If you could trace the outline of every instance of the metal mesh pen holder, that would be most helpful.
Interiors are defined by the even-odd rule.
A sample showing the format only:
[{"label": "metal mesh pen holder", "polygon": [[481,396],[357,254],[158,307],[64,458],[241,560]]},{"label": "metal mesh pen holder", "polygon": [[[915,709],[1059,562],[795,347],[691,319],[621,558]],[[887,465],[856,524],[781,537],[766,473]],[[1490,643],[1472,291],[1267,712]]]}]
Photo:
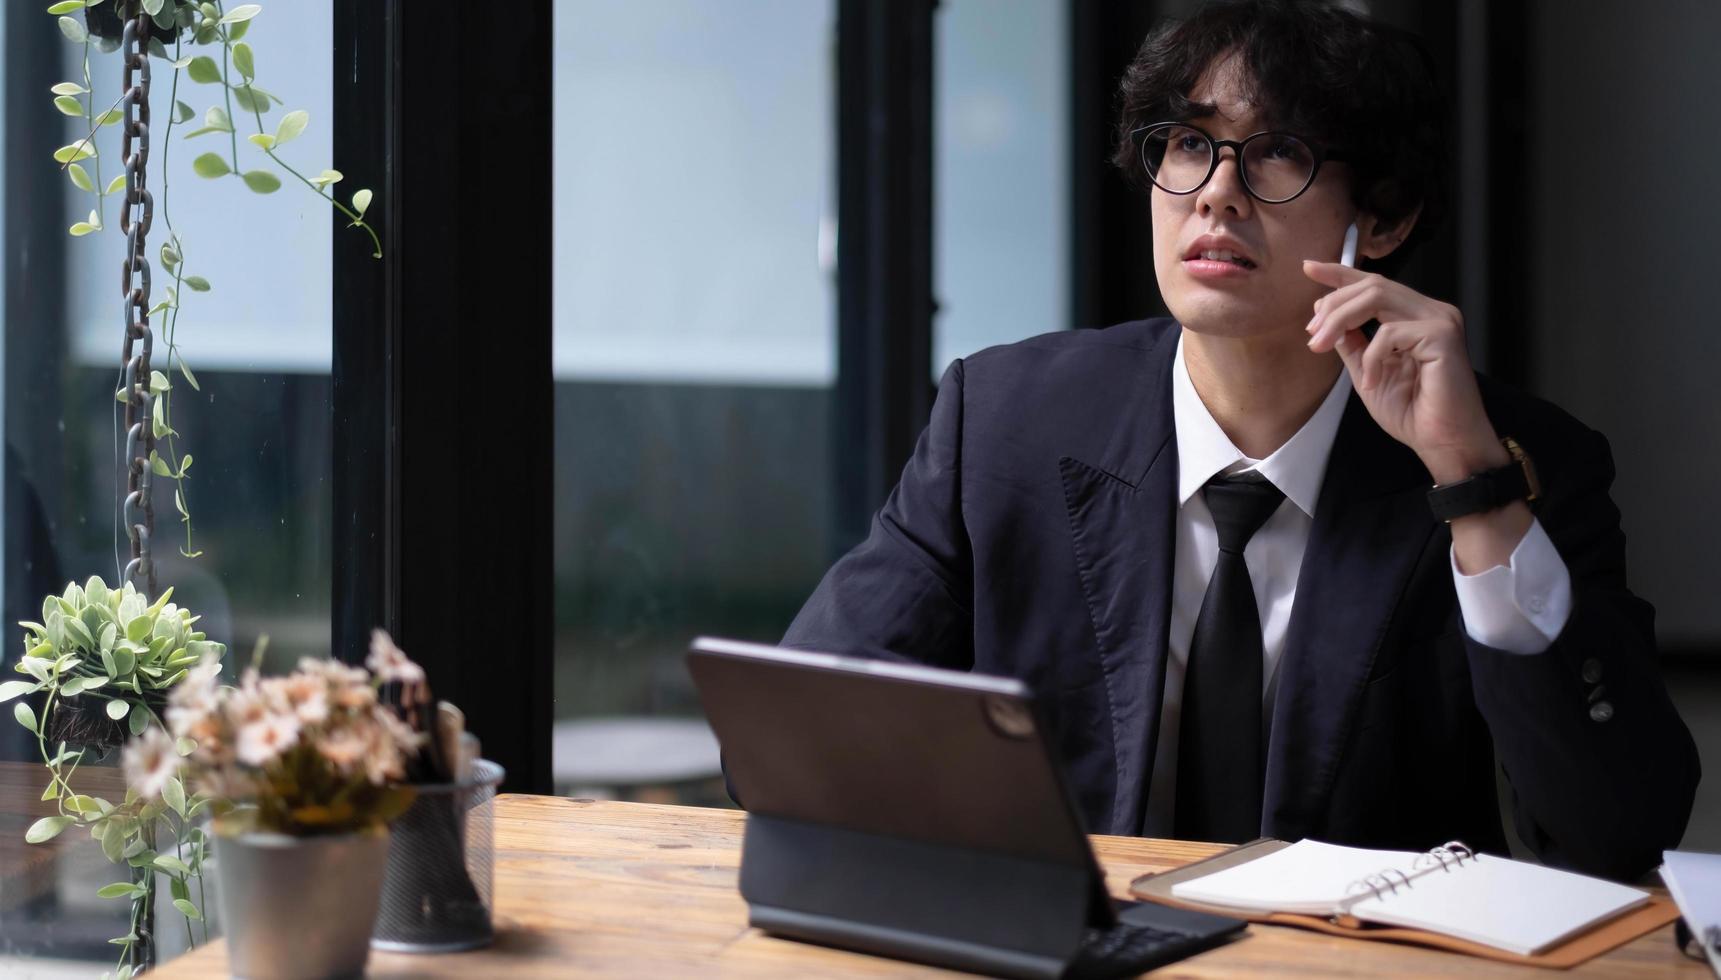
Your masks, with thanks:
[{"label": "metal mesh pen holder", "polygon": [[448,952],[485,946],[492,941],[494,829],[494,797],[505,772],[501,766],[488,760],[477,760],[469,777],[460,783],[418,785],[416,801],[393,823],[382,896],[371,942],[373,949],[415,953]]}]

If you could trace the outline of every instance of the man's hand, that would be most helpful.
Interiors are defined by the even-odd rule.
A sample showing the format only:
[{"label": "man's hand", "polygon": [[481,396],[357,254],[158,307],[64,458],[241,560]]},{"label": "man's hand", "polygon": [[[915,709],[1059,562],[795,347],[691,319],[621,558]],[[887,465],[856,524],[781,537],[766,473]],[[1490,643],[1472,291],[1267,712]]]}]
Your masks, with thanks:
[{"label": "man's hand", "polygon": [[[1367,410],[1387,433],[1416,452],[1436,483],[1446,485],[1511,461],[1484,410],[1466,347],[1461,314],[1457,309],[1383,277],[1337,264],[1310,260],[1303,263],[1306,276],[1334,289],[1314,304],[1314,316],[1308,327],[1311,351],[1337,349]],[[1455,556],[1461,571],[1471,575],[1507,563],[1533,520],[1526,503],[1516,502],[1502,509],[1463,517],[1452,522]],[[1371,319],[1381,324],[1371,341],[1360,328]]]},{"label": "man's hand", "polygon": [[[1314,281],[1335,288],[1314,304],[1314,316],[1307,327],[1313,352],[1337,349],[1367,409],[1386,432],[1415,451],[1438,483],[1450,483],[1510,461],[1485,413],[1466,348],[1461,314],[1455,307],[1424,296],[1397,282],[1335,263],[1305,261],[1304,272]],[[1371,341],[1360,328],[1372,318],[1382,324]]]}]

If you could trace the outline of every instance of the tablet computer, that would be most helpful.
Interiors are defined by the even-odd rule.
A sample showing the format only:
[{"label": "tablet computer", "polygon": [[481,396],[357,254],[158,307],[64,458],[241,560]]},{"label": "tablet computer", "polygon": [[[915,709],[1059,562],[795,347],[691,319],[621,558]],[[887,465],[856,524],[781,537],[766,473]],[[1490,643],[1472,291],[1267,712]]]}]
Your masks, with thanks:
[{"label": "tablet computer", "polygon": [[688,666],[721,747],[731,794],[749,811],[740,882],[754,924],[777,934],[961,968],[1017,976],[1117,975],[1181,958],[1222,941],[1245,925],[1238,920],[1111,900],[1030,690],[1020,680],[701,637],[688,652]]}]

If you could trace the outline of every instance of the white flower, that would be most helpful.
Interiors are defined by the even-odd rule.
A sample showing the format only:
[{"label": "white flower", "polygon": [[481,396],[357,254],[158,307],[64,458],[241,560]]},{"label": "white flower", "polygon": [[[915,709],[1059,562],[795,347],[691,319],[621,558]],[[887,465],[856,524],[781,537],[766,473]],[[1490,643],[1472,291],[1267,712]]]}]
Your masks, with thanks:
[{"label": "white flower", "polygon": [[322,678],[302,673],[296,673],[286,678],[282,686],[287,704],[301,723],[308,725],[320,724],[329,717],[329,707],[326,682]]},{"label": "white flower", "polygon": [[387,632],[381,629],[373,630],[371,648],[366,664],[379,680],[386,682],[396,681],[406,684],[419,684],[425,682],[425,675],[421,667],[410,659],[396,646]]},{"label": "white flower", "polygon": [[352,726],[346,726],[330,733],[317,740],[316,747],[320,754],[344,774],[351,774],[361,764],[370,748],[368,740]]},{"label": "white flower", "polygon": [[127,744],[122,754],[123,768],[128,782],[145,800],[158,797],[166,783],[178,770],[179,758],[175,749],[175,739],[158,727],[153,726]]},{"label": "white flower", "polygon": [[300,724],[296,715],[284,712],[266,712],[254,720],[247,722],[239,728],[236,751],[239,760],[247,765],[262,767],[275,759],[286,749],[294,744],[299,734]]}]

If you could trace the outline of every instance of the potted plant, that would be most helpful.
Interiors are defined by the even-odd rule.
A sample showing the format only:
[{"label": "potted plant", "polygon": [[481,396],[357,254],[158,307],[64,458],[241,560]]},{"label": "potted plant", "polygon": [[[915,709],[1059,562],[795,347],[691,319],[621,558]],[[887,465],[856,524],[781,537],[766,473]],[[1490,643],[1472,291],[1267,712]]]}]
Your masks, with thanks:
[{"label": "potted plant", "polygon": [[233,804],[212,820],[217,879],[232,972],[252,979],[358,975],[365,964],[388,851],[388,823],[412,803],[413,791],[401,782],[424,738],[378,698],[379,687],[402,676],[423,676],[409,660],[384,661],[372,656],[369,670],[306,657],[289,676],[262,678],[254,667],[245,671],[238,687],[219,686],[219,665],[201,662],[169,695],[166,714],[170,732],[148,728],[126,748],[127,776],[140,800],[156,800],[180,781],[201,796],[224,798]]},{"label": "potted plant", "polygon": [[[41,622],[24,622],[24,653],[13,669],[29,679],[0,683],[0,702],[16,699],[14,720],[34,735],[49,781],[41,799],[54,802],[57,813],[37,820],[25,833],[28,842],[42,845],[74,827],[87,829],[110,861],[130,868],[129,879],[100,888],[98,897],[128,899],[132,905],[129,931],[118,939],[122,973],[136,946],[149,944],[157,876],[165,878],[190,938],[194,923],[202,925],[203,891],[201,875],[207,842],[195,819],[218,803],[206,794],[187,794],[180,785],[165,786],[149,799],[130,792],[118,802],[82,792],[77,770],[121,745],[128,733],[165,737],[162,718],[169,695],[200,662],[217,671],[226,648],[195,628],[198,617],[171,602],[171,588],[151,604],[130,583],[112,589],[98,576],[81,585],[69,583],[62,594],[45,597]],[[189,751],[189,743],[167,740],[172,752]]]}]

